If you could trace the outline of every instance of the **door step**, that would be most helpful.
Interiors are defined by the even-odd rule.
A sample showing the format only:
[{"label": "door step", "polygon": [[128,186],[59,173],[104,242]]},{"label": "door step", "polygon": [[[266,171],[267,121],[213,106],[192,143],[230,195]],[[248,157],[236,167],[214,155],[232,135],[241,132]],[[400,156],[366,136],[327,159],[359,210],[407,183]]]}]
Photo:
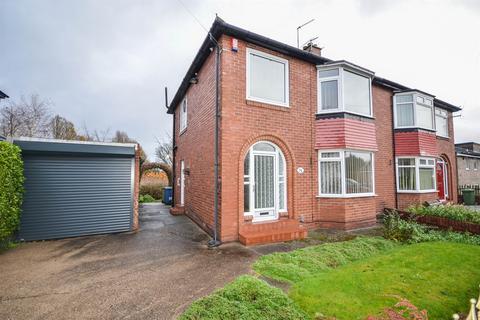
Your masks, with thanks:
[{"label": "door step", "polygon": [[239,241],[243,244],[247,246],[261,244],[280,242],[302,239],[306,237],[308,232],[306,228],[301,225],[296,219],[287,219],[278,221],[251,224],[243,226],[239,234]]}]

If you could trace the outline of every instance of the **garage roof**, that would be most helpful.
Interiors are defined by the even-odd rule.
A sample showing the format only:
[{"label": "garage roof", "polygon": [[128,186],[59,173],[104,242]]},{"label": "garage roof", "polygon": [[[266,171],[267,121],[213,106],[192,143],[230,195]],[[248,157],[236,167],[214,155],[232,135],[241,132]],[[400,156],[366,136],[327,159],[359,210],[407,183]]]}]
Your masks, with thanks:
[{"label": "garage roof", "polygon": [[74,141],[66,140],[48,139],[30,138],[22,137],[20,138],[14,138],[13,143],[21,148],[23,152],[46,152],[69,153],[82,153],[110,155],[116,155],[135,156],[136,144],[128,143],[108,143],[84,141]]}]

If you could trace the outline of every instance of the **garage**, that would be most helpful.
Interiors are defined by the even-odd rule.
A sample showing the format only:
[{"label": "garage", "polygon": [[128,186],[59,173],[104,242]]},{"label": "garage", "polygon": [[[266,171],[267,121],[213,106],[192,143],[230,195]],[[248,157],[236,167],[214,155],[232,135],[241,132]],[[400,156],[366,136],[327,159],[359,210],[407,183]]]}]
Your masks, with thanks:
[{"label": "garage", "polygon": [[136,197],[135,171],[138,167],[135,144],[118,144],[29,139],[14,139],[14,143],[21,148],[24,162],[25,192],[18,238],[25,241],[63,238],[108,233],[124,232],[134,230],[137,224],[135,212],[137,208]]}]

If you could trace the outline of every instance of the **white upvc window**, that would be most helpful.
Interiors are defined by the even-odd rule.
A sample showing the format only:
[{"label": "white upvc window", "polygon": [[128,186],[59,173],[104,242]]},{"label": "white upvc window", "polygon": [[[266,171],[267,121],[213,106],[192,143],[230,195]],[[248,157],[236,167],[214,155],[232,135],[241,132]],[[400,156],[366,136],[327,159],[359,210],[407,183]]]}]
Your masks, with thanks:
[{"label": "white upvc window", "polygon": [[324,197],[346,197],[373,196],[375,191],[374,178],[374,159],[373,152],[369,152],[352,150],[331,150],[325,151],[321,150],[318,155],[319,196]]},{"label": "white upvc window", "polygon": [[186,98],[185,96],[180,105],[180,133],[181,133],[186,130],[187,126],[187,119],[188,105],[187,96]]},{"label": "white upvc window", "polygon": [[359,69],[347,63],[342,64],[318,66],[317,80],[317,113],[347,112],[371,117],[373,115],[372,108],[372,95],[371,82],[373,73],[365,69]]},{"label": "white upvc window", "polygon": [[449,137],[448,130],[448,112],[445,110],[439,108],[435,108],[435,120],[437,135],[439,136],[448,138]]},{"label": "white upvc window", "polygon": [[434,158],[416,157],[397,157],[396,161],[397,179],[397,192],[404,193],[417,193],[436,192],[436,183],[435,160]]},{"label": "white upvc window", "polygon": [[246,99],[285,107],[289,107],[289,67],[288,60],[250,48],[247,48],[246,67]]},{"label": "white upvc window", "polygon": [[394,95],[394,108],[395,128],[419,128],[431,130],[435,129],[434,120],[434,115],[433,98],[416,92],[409,92],[405,93],[399,93]]}]

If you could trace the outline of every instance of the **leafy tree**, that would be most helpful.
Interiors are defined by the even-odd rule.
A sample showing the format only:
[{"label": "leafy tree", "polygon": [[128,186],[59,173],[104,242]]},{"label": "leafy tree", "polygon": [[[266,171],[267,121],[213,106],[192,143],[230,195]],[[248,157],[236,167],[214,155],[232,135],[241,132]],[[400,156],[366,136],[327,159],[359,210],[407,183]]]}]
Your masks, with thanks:
[{"label": "leafy tree", "polygon": [[75,127],[73,123],[64,118],[59,115],[55,115],[52,119],[50,123],[50,129],[52,138],[56,139],[71,140],[76,140],[78,137]]}]

